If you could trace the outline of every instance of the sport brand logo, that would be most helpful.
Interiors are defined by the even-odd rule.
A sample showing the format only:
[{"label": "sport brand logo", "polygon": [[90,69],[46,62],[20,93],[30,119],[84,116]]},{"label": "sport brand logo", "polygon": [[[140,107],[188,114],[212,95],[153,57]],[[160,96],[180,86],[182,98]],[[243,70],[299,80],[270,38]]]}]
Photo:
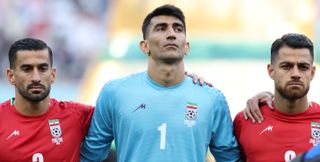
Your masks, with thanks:
[{"label": "sport brand logo", "polygon": [[7,140],[13,136],[19,136],[20,134],[19,130],[15,130],[5,139]]},{"label": "sport brand logo", "polygon": [[268,127],[261,131],[259,135],[263,134],[265,132],[271,132],[273,128],[273,126],[269,125]]},{"label": "sport brand logo", "polygon": [[139,109],[146,109],[146,104],[141,104],[134,110],[133,111],[133,112],[137,111]]}]

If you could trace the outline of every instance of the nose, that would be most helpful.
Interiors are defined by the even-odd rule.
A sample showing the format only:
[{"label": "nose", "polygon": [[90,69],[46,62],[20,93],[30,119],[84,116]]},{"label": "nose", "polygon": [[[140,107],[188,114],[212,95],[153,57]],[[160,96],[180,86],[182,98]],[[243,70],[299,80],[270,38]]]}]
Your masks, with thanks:
[{"label": "nose", "polygon": [[291,78],[296,80],[301,78],[301,74],[299,68],[296,66],[294,66],[292,70],[292,73]]},{"label": "nose", "polygon": [[32,76],[31,80],[32,78],[32,82],[40,82],[41,80],[40,74],[38,70],[38,69],[35,68],[33,71]]},{"label": "nose", "polygon": [[173,28],[168,28],[167,33],[167,39],[171,40],[175,40],[176,39],[176,35],[174,34],[176,34]]}]

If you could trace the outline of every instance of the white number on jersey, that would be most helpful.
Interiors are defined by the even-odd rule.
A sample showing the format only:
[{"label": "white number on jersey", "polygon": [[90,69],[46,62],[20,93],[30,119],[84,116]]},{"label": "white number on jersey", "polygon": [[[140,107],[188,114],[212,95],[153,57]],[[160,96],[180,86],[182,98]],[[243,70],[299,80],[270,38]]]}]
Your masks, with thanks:
[{"label": "white number on jersey", "polygon": [[40,153],[37,153],[33,154],[32,158],[32,162],[44,162],[44,159],[42,154]]},{"label": "white number on jersey", "polygon": [[162,123],[158,128],[158,129],[160,132],[160,149],[163,150],[165,149],[166,137],[166,123]]},{"label": "white number on jersey", "polygon": [[295,158],[296,157],[296,153],[294,151],[290,150],[286,151],[284,156],[285,162],[289,162]]}]

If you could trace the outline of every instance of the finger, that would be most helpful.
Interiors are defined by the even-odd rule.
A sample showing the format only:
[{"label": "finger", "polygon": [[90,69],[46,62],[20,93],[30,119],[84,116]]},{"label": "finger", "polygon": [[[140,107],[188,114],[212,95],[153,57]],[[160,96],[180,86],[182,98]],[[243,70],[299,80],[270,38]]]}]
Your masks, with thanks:
[{"label": "finger", "polygon": [[268,97],[267,97],[260,99],[260,103],[265,103],[271,108],[269,109],[274,109],[272,105],[273,100],[271,96],[270,96]]},{"label": "finger", "polygon": [[259,107],[257,107],[252,111],[251,111],[253,115],[253,116],[256,120],[259,124],[260,123],[264,120],[260,110]]},{"label": "finger", "polygon": [[205,84],[205,82],[204,78],[200,77],[199,79],[199,83],[201,86]]},{"label": "finger", "polygon": [[205,81],[205,84],[209,86],[209,87],[213,87],[213,84],[210,83]]},{"label": "finger", "polygon": [[266,102],[268,106],[272,109],[274,109],[273,105],[272,104],[272,100],[267,100],[267,102]]},{"label": "finger", "polygon": [[198,77],[196,76],[192,76],[193,80],[194,83],[198,83]]},{"label": "finger", "polygon": [[247,119],[245,120],[249,119],[253,122],[251,123],[255,123],[256,122],[250,111],[250,110],[247,106],[243,112],[246,117],[247,115]]},{"label": "finger", "polygon": [[254,99],[249,99],[247,105],[251,113],[251,114],[255,120],[259,123],[261,123],[262,120],[263,122],[263,117],[260,111],[260,109],[258,105],[258,99],[256,98],[252,98]]},{"label": "finger", "polygon": [[247,113],[246,115],[245,111],[244,109],[243,114],[245,118],[246,121],[248,118]]}]

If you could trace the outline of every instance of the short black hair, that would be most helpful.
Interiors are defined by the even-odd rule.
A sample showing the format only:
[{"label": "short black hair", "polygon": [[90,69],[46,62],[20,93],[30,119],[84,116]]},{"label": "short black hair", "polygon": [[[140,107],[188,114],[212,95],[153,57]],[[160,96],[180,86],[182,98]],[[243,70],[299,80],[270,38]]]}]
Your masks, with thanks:
[{"label": "short black hair", "polygon": [[158,16],[164,15],[169,16],[173,16],[177,18],[183,23],[183,27],[186,29],[185,21],[185,17],[182,11],[178,8],[172,5],[167,4],[162,6],[161,6],[157,8],[147,15],[144,20],[143,23],[142,27],[143,39],[145,39],[147,34],[147,29],[149,25],[152,18]]},{"label": "short black hair", "polygon": [[15,66],[17,56],[16,56],[18,51],[23,50],[41,50],[48,49],[49,53],[50,63],[51,68],[53,64],[53,56],[51,48],[43,41],[39,39],[33,38],[23,38],[13,43],[10,48],[8,54],[10,67],[12,70]]},{"label": "short black hair", "polygon": [[273,43],[271,47],[271,62],[272,64],[275,60],[276,55],[277,56],[279,51],[283,46],[287,46],[293,48],[307,48],[310,52],[312,59],[313,62],[314,60],[314,51],[313,42],[306,36],[302,34],[294,33],[289,33],[284,35],[280,38],[276,39]]}]

